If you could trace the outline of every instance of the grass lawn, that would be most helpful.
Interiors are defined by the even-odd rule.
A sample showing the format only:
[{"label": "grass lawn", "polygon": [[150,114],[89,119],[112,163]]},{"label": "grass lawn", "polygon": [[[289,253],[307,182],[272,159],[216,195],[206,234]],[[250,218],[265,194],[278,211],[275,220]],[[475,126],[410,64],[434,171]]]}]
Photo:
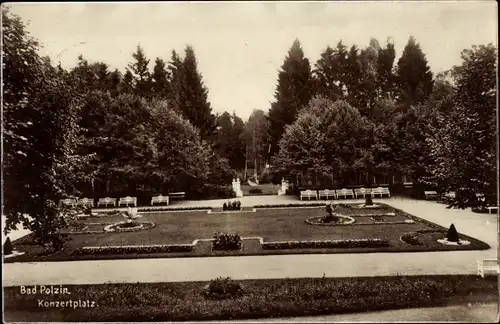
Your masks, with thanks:
[{"label": "grass lawn", "polygon": [[[257,280],[247,280],[239,281],[243,287],[243,295],[232,299],[215,300],[206,298],[202,291],[207,282],[155,283],[84,285],[63,285],[71,295],[20,294],[20,287],[5,287],[4,292],[4,312],[6,321],[12,321],[91,322],[174,321],[221,320],[322,315],[406,308],[440,306],[468,303],[498,301],[498,282],[496,277],[481,278],[476,276],[412,276],[353,278],[316,278]],[[69,300],[89,301],[89,307],[94,302],[94,307],[80,308],[43,307],[44,302]],[[41,307],[38,300],[42,300]]]},{"label": "grass lawn", "polygon": [[[436,240],[446,236],[446,229],[386,205],[379,209],[368,210],[351,208],[347,205],[340,205],[338,210],[341,214],[353,217],[355,221],[352,225],[338,226],[321,226],[306,224],[306,219],[313,217],[320,217],[325,215],[324,207],[311,208],[263,208],[253,212],[209,213],[202,211],[143,213],[141,220],[156,223],[154,228],[135,232],[126,232],[79,234],[70,234],[70,238],[65,249],[46,256],[40,255],[41,248],[30,243],[30,236],[12,242],[17,251],[23,251],[27,254],[4,260],[8,262],[71,260],[82,259],[104,259],[150,257],[176,257],[242,255],[277,254],[316,253],[398,252],[422,251],[472,250],[489,248],[488,244],[461,234],[461,238],[470,241],[471,245],[449,246],[443,245]],[[136,245],[182,244],[190,244],[197,239],[211,239],[215,232],[237,233],[243,237],[254,239],[243,239],[242,251],[212,251],[210,241],[199,241],[191,252],[124,253],[108,255],[75,255],[76,250],[83,247]],[[388,240],[389,247],[323,248],[279,249],[273,250],[263,249],[259,240],[252,237],[261,237],[265,242],[288,241],[303,241],[373,239]],[[91,217],[80,221],[80,229],[87,226],[86,231],[98,231],[103,229],[105,225],[123,221],[123,216]],[[406,233],[416,233],[422,245],[412,245],[401,240],[401,236]],[[394,212],[395,215],[375,216]],[[415,223],[403,223],[412,219]]]}]

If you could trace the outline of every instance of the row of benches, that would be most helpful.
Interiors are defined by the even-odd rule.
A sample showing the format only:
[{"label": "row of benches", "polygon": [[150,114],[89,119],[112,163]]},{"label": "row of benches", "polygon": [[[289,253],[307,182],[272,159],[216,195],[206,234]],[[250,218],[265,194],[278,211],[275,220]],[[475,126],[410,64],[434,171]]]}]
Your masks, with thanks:
[{"label": "row of benches", "polygon": [[378,194],[381,198],[385,195],[390,196],[390,192],[389,188],[383,187],[379,187],[375,188],[369,188],[345,189],[341,189],[333,190],[335,189],[313,190],[305,190],[300,192],[300,199],[308,198],[309,200],[313,198],[316,199],[330,199],[349,198],[359,198],[361,195],[364,199],[368,194],[375,198]]},{"label": "row of benches", "polygon": [[[97,203],[97,207],[104,206],[106,207],[111,206],[127,206],[132,205],[137,207],[137,197],[133,197],[127,196],[128,197],[114,198],[107,197],[103,198],[99,198]],[[73,207],[77,206],[88,207],[95,207],[94,199],[90,198],[86,198],[76,199],[66,198],[61,200],[61,204],[64,205]],[[178,192],[174,193],[171,193],[166,196],[160,195],[151,197],[151,205],[165,203],[169,205],[170,199],[181,199],[185,197],[185,192]]]}]

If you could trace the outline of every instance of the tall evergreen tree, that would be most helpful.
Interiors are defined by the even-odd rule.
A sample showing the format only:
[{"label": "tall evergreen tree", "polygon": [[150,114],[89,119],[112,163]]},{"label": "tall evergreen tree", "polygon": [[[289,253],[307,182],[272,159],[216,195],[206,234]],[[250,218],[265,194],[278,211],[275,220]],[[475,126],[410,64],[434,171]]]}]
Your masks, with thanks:
[{"label": "tall evergreen tree", "polygon": [[133,53],[134,62],[129,64],[128,67],[132,74],[134,79],[134,87],[135,93],[143,97],[149,97],[151,94],[151,76],[148,67],[150,60],[146,56],[143,50],[140,45],[138,45],[135,53]]},{"label": "tall evergreen tree", "polygon": [[296,39],[290,49],[279,72],[278,81],[275,93],[275,101],[272,103],[269,115],[271,126],[271,151],[275,154],[279,149],[278,144],[286,126],[292,124],[295,120],[300,109],[307,105],[313,96],[313,79],[309,60],[305,56],[298,39]]},{"label": "tall evergreen tree", "polygon": [[167,72],[168,78],[168,82],[170,87],[170,91],[167,95],[167,100],[172,108],[176,110],[178,113],[182,114],[182,111],[180,110],[181,102],[181,97],[183,81],[183,67],[182,60],[174,49],[171,54],[171,58],[168,63]]},{"label": "tall evergreen tree", "polygon": [[422,103],[427,99],[432,91],[433,85],[433,76],[424,53],[422,51],[419,43],[417,43],[414,37],[410,37],[408,42],[404,49],[401,57],[398,61],[396,75],[397,75],[398,95],[398,101],[407,106]]},{"label": "tall evergreen tree", "polygon": [[134,78],[132,72],[128,69],[126,69],[126,71],[120,85],[120,93],[133,93],[134,89]]},{"label": "tall evergreen tree", "polygon": [[110,92],[113,96],[115,96],[119,93],[119,89],[122,78],[122,76],[119,70],[115,68],[115,70],[110,73],[109,73],[107,82],[108,84],[108,88]]},{"label": "tall evergreen tree", "polygon": [[347,67],[348,53],[346,48],[340,40],[335,49],[332,49],[329,45],[321,55],[321,58],[317,61],[315,71],[314,69],[315,83],[315,94],[334,101],[339,99],[343,99],[347,92]]},{"label": "tall evergreen tree", "polygon": [[201,73],[198,72],[197,62],[193,48],[188,45],[185,50],[185,56],[182,62],[182,71],[180,75],[174,76],[179,78],[177,88],[173,91],[179,91],[177,101],[178,106],[184,117],[188,119],[193,125],[199,129],[201,137],[204,139],[210,138],[215,130],[215,118],[212,113],[212,109],[208,100],[208,91],[203,82]]},{"label": "tall evergreen tree", "polygon": [[361,66],[359,49],[354,44],[349,50],[347,57],[346,66],[347,64],[346,73],[347,100],[353,107],[360,107],[362,100],[362,90],[361,92],[363,76]]},{"label": "tall evergreen tree", "polygon": [[380,48],[378,52],[377,65],[377,70],[378,98],[392,98],[393,96],[395,78],[394,76],[393,69],[395,58],[395,45],[391,42],[387,41],[386,48]]},{"label": "tall evergreen tree", "polygon": [[166,68],[166,63],[160,58],[156,58],[154,67],[153,72],[151,76],[152,82],[152,89],[155,96],[162,99],[167,99],[169,93],[169,89],[168,74]]}]

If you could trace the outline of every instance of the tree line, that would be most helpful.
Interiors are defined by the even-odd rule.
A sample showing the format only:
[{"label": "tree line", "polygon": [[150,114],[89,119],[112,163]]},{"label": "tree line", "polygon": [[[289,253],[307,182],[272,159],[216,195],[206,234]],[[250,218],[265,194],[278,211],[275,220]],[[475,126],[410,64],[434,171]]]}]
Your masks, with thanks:
[{"label": "tree line", "polygon": [[[402,171],[412,177],[417,193],[429,188],[441,191],[453,190],[458,193],[453,205],[462,207],[496,203],[495,161],[496,65],[497,50],[492,44],[476,46],[461,51],[462,64],[434,76],[431,71],[425,55],[415,37],[410,37],[399,59],[395,62],[395,45],[389,41],[382,47],[376,39],[371,39],[367,48],[359,49],[355,44],[348,49],[340,40],[335,48],[327,46],[313,67],[305,55],[298,40],[293,43],[279,72],[274,101],[269,112],[272,160],[274,170],[293,180],[307,173],[320,187],[324,181],[343,183],[349,173],[356,172],[365,175],[360,184],[371,185],[374,174],[387,175]],[[480,201],[476,195],[485,196]]]}]

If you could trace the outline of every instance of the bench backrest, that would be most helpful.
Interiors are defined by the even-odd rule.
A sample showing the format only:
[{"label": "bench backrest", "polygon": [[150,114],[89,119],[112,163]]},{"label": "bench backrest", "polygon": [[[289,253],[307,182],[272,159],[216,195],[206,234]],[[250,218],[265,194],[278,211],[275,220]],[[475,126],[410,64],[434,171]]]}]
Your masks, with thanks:
[{"label": "bench backrest", "polygon": [[136,201],[137,198],[135,197],[126,196],[128,197],[124,197],[120,198],[120,202],[132,202]]},{"label": "bench backrest", "polygon": [[154,201],[161,201],[168,200],[168,196],[164,196],[161,195],[157,196],[153,196],[152,199]]},{"label": "bench backrest", "polygon": [[74,199],[69,198],[65,199],[62,199],[60,202],[63,204],[72,204],[76,202],[76,200]]},{"label": "bench backrest", "polygon": [[435,191],[424,191],[424,194],[433,195],[437,195],[437,192]]},{"label": "bench backrest", "polygon": [[335,194],[335,190],[325,189],[321,191],[324,193],[327,194]]},{"label": "bench backrest", "polygon": [[482,261],[484,267],[492,267],[497,266],[499,265],[499,261],[495,259],[486,259]]},{"label": "bench backrest", "polygon": [[111,202],[115,200],[115,198],[106,197],[104,198],[99,198],[99,202]]}]

